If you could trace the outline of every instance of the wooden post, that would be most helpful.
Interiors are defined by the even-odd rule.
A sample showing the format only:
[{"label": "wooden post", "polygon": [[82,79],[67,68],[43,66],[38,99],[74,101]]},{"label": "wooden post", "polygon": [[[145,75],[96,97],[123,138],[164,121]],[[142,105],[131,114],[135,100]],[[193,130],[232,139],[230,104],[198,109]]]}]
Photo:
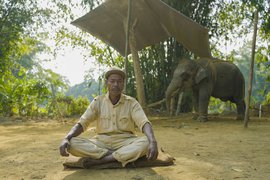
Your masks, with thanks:
[{"label": "wooden post", "polygon": [[146,106],[145,96],[143,80],[141,70],[140,64],[139,57],[136,46],[135,28],[135,27],[137,23],[137,18],[133,23],[133,24],[130,30],[130,47],[132,55],[133,62],[135,75],[136,83],[136,89],[138,100],[141,105],[143,109],[147,111]]},{"label": "wooden post", "polygon": [[253,34],[252,51],[251,56],[250,71],[248,87],[248,93],[246,103],[246,108],[244,122],[244,127],[246,128],[248,127],[249,113],[250,97],[251,97],[252,89],[253,74],[255,53],[256,43],[257,32],[258,16],[258,10],[256,10],[254,14],[254,30]]}]

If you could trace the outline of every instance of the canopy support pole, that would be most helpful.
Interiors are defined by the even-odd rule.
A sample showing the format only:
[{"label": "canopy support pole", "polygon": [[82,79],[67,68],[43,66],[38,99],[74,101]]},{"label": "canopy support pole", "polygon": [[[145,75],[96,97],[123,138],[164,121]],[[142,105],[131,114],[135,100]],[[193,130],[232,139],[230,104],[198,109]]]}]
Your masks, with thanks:
[{"label": "canopy support pole", "polygon": [[131,30],[130,28],[130,48],[132,55],[133,62],[134,68],[135,77],[136,81],[136,89],[138,100],[144,110],[147,111],[144,88],[143,79],[140,64],[138,52],[136,47],[136,43],[135,32],[134,30],[137,23],[137,19],[134,20]]},{"label": "canopy support pole", "polygon": [[130,24],[131,10],[131,1],[133,0],[129,0],[128,3],[127,21],[126,26],[126,38],[125,42],[126,40],[125,45],[125,65],[124,65],[126,77],[125,80],[124,92],[126,93],[127,83],[127,69],[128,53],[129,37],[129,32],[130,32],[129,28]]}]

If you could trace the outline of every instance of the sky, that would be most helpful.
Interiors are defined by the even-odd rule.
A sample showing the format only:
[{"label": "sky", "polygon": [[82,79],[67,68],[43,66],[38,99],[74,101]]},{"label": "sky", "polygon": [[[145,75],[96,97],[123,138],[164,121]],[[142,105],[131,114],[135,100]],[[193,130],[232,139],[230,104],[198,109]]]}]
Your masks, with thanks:
[{"label": "sky", "polygon": [[[51,69],[52,71],[61,75],[65,77],[69,80],[71,86],[81,83],[84,81],[84,77],[86,73],[90,68],[94,68],[93,66],[95,61],[94,59],[90,57],[86,60],[84,57],[84,53],[82,49],[74,49],[70,47],[61,47],[61,54],[59,54],[54,58],[53,59],[52,55],[40,54],[39,56],[40,62],[43,68],[47,69]],[[79,6],[75,6],[72,10],[73,14],[76,18],[74,19],[76,19],[82,16],[87,13],[86,8],[85,9]],[[72,22],[64,22],[66,28],[71,29],[77,31],[82,31],[78,28],[77,28],[70,24]],[[50,47],[55,47],[55,42],[52,42],[52,40],[49,40],[44,43],[46,44]],[[45,0],[40,2],[40,6],[44,6],[44,7],[48,6],[48,0]],[[96,80],[99,74],[99,73],[96,68],[94,75],[93,75]],[[48,29],[55,29],[57,28],[51,27]],[[53,34],[52,30],[50,34]],[[49,61],[45,59],[50,59]]]},{"label": "sky", "polygon": [[[64,55],[58,55],[56,58],[49,61],[42,61],[41,63],[44,69],[50,69],[56,73],[66,77],[69,81],[71,86],[81,83],[84,81],[84,76],[86,75],[86,71],[87,71],[91,68],[93,68],[95,60],[91,58],[90,58],[86,60],[84,59],[82,51],[78,49],[74,49],[70,48],[66,47],[68,48],[64,48]],[[95,71],[95,76],[99,76],[98,75],[99,71]],[[46,59],[46,55],[45,55],[40,58],[42,59]]]}]

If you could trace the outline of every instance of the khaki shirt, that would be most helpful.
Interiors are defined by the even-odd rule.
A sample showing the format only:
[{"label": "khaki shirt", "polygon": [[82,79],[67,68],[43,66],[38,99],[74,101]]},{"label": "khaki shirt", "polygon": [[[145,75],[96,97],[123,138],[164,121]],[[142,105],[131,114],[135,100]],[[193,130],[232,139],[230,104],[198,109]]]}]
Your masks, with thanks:
[{"label": "khaki shirt", "polygon": [[93,100],[85,112],[81,117],[78,123],[80,123],[85,131],[90,123],[96,120],[97,124],[96,125],[96,131],[98,134],[105,133],[122,133],[129,132],[134,134],[136,125],[141,131],[146,122],[150,123],[143,110],[137,100],[129,96],[122,94],[120,99],[116,105],[112,104],[109,98],[109,94],[99,96]]}]

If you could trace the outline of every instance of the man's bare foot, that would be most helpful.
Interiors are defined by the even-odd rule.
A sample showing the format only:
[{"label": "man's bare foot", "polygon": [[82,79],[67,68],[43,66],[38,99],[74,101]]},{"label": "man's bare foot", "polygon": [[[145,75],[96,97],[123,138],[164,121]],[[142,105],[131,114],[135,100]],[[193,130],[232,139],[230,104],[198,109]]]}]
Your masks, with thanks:
[{"label": "man's bare foot", "polygon": [[114,151],[113,150],[109,150],[108,148],[108,152],[104,155],[106,156],[111,155]]},{"label": "man's bare foot", "polygon": [[99,165],[101,163],[99,161],[101,160],[97,160],[87,157],[88,158],[83,158],[82,161],[82,166],[85,168],[96,165]]},{"label": "man's bare foot", "polygon": [[116,160],[113,156],[112,154],[109,154],[109,151],[108,152],[109,155],[105,155],[104,157],[100,159],[96,159],[88,158],[88,157],[83,159],[82,162],[84,168],[88,168],[92,166],[99,165],[107,163],[116,161]]}]

